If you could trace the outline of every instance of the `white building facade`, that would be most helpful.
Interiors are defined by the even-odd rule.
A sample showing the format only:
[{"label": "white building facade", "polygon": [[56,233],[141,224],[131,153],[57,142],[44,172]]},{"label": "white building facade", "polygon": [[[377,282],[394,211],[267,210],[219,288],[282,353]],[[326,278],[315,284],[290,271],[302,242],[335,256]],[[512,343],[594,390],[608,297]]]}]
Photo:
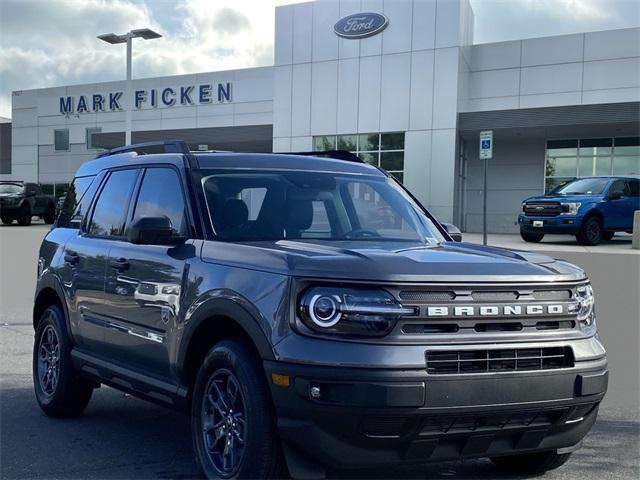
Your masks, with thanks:
[{"label": "white building facade", "polygon": [[321,0],[276,8],[274,67],[269,67],[134,80],[132,92],[126,93],[124,81],[13,92],[12,169],[0,177],[39,182],[57,194],[63,193],[76,168],[102,149],[124,144],[125,108],[132,108],[133,142],[167,139],[185,139],[192,149],[287,152],[338,149],[351,151],[397,176],[440,220],[454,222],[468,232],[481,229],[482,171],[478,156],[478,131],[494,130],[494,156],[489,165],[488,206],[490,232],[513,232],[521,201],[574,176],[640,173],[640,29],[627,29],[487,44],[473,45],[473,12],[466,0]]}]

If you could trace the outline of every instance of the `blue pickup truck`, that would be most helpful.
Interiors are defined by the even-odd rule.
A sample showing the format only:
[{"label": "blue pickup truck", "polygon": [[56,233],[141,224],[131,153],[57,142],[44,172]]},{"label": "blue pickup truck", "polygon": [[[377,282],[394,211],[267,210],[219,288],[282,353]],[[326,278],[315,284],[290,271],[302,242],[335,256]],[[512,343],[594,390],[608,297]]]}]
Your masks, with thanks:
[{"label": "blue pickup truck", "polygon": [[585,245],[596,245],[603,240],[610,240],[616,232],[632,232],[634,211],[640,210],[640,176],[604,176],[602,177],[590,177],[575,179],[558,187],[546,195],[528,198],[522,204],[522,210],[518,219],[521,236],[526,242],[540,242],[546,234],[570,234],[576,236],[578,243]]}]

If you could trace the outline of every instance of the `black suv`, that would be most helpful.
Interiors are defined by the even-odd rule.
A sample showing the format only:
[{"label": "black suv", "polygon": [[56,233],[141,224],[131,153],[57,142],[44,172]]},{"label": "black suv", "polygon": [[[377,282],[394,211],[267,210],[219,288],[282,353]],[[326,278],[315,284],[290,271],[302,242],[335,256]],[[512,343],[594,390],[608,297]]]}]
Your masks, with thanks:
[{"label": "black suv", "polygon": [[33,320],[36,333],[33,360],[34,383],[38,402],[46,414],[62,418],[81,414],[95,389],[103,384],[190,414],[195,455],[209,478],[267,478],[287,474],[308,477],[336,471],[461,458],[490,457],[499,467],[519,472],[541,472],[562,465],[592,427],[607,387],[608,372],[605,350],[596,333],[593,291],[582,269],[542,255],[454,242],[446,229],[386,172],[341,153],[342,159],[282,154],[192,153],[180,141],[121,148],[80,167],[56,224],[44,239],[39,255]]},{"label": "black suv", "polygon": [[28,183],[16,181],[2,181],[0,184],[0,218],[3,224],[9,225],[16,219],[18,224],[23,226],[30,225],[33,216],[37,216],[43,219],[46,224],[53,224],[56,216],[55,197],[43,193],[39,185],[32,183]]}]

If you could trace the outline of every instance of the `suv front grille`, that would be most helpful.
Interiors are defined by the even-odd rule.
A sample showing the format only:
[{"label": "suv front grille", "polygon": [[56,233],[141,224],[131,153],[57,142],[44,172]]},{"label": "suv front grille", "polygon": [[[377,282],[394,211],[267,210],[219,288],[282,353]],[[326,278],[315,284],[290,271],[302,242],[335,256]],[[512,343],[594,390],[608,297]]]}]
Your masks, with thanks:
[{"label": "suv front grille", "polygon": [[427,373],[432,375],[449,374],[465,374],[512,371],[523,371],[544,370],[573,367],[574,363],[571,347],[543,347],[541,348],[483,349],[473,350],[435,350],[426,352],[426,363]]},{"label": "suv front grille", "polygon": [[525,204],[523,209],[524,213],[530,216],[557,216],[562,212],[562,208],[559,202],[529,202]]}]

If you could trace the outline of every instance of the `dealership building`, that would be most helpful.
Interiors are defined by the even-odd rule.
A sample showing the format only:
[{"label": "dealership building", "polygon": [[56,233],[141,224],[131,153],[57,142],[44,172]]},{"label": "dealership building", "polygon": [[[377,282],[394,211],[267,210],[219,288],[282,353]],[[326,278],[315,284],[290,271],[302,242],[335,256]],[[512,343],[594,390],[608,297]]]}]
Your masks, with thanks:
[{"label": "dealership building", "polygon": [[183,138],[193,150],[209,149],[260,152],[286,152],[346,149],[394,174],[441,220],[456,223],[465,231],[479,231],[482,226],[482,164],[478,157],[478,139],[480,130],[494,131],[493,158],[489,161],[487,202],[489,231],[513,233],[521,201],[575,176],[640,173],[640,28],[614,30],[473,45],[473,11],[466,0],[320,0],[275,8],[274,66],[134,80],[128,93],[124,81],[13,91],[12,102],[11,162],[3,165],[0,179],[38,181],[49,191],[63,193],[78,166],[94,157],[100,150],[125,144],[125,109],[132,109],[132,142]]}]

